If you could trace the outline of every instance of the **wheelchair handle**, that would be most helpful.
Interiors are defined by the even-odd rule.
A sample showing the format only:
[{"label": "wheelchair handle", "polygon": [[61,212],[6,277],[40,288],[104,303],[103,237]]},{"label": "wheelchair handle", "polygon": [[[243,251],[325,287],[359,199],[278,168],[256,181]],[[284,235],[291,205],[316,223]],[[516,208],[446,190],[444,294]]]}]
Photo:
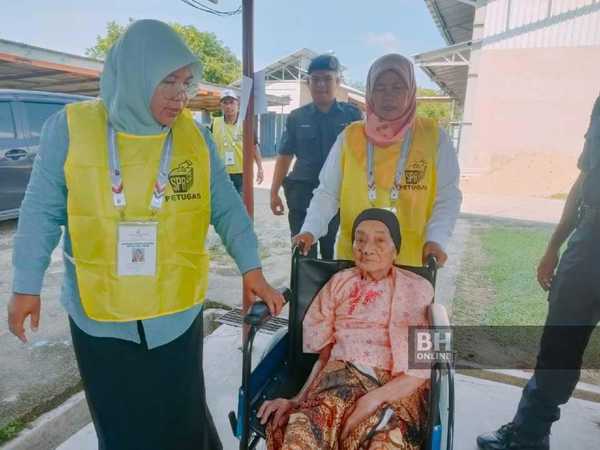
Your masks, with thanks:
[{"label": "wheelchair handle", "polygon": [[427,258],[425,265],[426,268],[431,275],[431,280],[434,287],[435,287],[437,280],[437,276],[438,264],[437,259],[434,255],[430,254]]},{"label": "wheelchair handle", "polygon": [[[265,302],[261,300],[254,303],[250,308],[248,312],[244,317],[244,323],[251,326],[255,327],[259,327],[263,325],[271,316],[270,311],[268,307]],[[285,304],[289,302],[291,297],[291,292],[289,288],[280,288],[276,290],[278,290],[283,296],[285,300]]]},{"label": "wheelchair handle", "polygon": [[437,258],[432,254],[431,254],[427,256],[426,265],[427,269],[429,270],[433,273],[438,270],[438,265]]}]

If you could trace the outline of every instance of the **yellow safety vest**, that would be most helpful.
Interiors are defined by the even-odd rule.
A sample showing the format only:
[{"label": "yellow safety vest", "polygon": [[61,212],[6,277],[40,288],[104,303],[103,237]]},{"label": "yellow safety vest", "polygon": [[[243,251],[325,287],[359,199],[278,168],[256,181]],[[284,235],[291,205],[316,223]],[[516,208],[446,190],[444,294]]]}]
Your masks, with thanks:
[{"label": "yellow safety vest", "polygon": [[[217,117],[213,120],[212,129],[213,135],[218,152],[225,165],[227,173],[232,174],[239,174],[243,173],[243,141],[242,128],[234,124],[229,124],[225,123],[224,117]],[[233,152],[234,160],[233,164],[226,164],[226,152]]]},{"label": "yellow safety vest", "polygon": [[[127,201],[122,219],[113,202],[108,162],[107,113],[102,101],[93,100],[67,105],[66,110],[69,134],[69,147],[64,169],[68,193],[67,204],[68,224],[79,291],[83,308],[87,316],[96,321],[121,322],[154,318],[186,310],[203,302],[208,282],[209,257],[205,248],[205,241],[211,214],[210,187],[210,162],[208,148],[189,111],[184,110],[173,124],[173,149],[168,183],[162,208],[153,216],[149,204],[166,134],[139,136],[118,132],[117,139],[123,180]],[[157,221],[158,226],[156,275],[118,277],[117,272],[117,225],[122,221]]]},{"label": "yellow safety vest", "polygon": [[439,130],[433,119],[417,118],[413,130],[413,138],[401,183],[400,195],[395,205],[390,205],[390,191],[393,185],[398,160],[401,153],[401,143],[385,148],[374,147],[373,163],[377,193],[375,204],[371,204],[368,197],[367,153],[367,141],[364,131],[364,122],[354,122],[344,130],[341,158],[342,179],[340,197],[340,232],[337,245],[337,257],[343,259],[352,259],[352,238],[351,234],[353,222],[360,212],[371,207],[387,208],[391,206],[395,206],[401,229],[402,241],[400,254],[396,260],[397,264],[416,266],[422,266],[422,249],[425,242],[426,226],[430,218],[435,199],[436,185],[436,165],[439,135]]}]

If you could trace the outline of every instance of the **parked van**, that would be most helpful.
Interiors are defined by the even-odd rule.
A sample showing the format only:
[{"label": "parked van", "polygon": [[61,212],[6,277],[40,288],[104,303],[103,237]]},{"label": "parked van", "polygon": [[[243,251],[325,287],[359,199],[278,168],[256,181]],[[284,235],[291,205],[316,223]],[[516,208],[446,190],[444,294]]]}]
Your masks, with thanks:
[{"label": "parked van", "polygon": [[34,159],[37,155],[41,131],[44,122],[54,113],[63,108],[65,104],[89,99],[89,97],[74,95],[4,89],[0,89],[0,221],[17,217],[18,213],[29,179]]}]

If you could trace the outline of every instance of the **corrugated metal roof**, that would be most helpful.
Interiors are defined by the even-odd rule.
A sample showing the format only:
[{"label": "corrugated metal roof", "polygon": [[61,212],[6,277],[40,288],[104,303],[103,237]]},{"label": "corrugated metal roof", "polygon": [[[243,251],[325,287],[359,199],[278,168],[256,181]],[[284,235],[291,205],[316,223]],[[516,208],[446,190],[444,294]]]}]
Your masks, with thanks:
[{"label": "corrugated metal roof", "polygon": [[[299,79],[303,77],[307,74],[308,67],[312,59],[319,55],[316,51],[306,48],[302,48],[270,64],[262,69],[264,72],[267,79],[272,75],[276,74],[279,71],[286,69],[291,69]],[[340,72],[343,72],[347,68],[342,64],[340,62]]]},{"label": "corrugated metal roof", "polygon": [[[99,95],[99,81],[103,66],[103,61],[42,48],[16,42],[0,39],[0,89],[19,89],[94,96]],[[197,110],[203,109],[211,111],[218,110],[221,91],[230,87],[204,82],[200,82],[197,95],[191,99],[188,106],[192,109]],[[267,95],[268,105],[286,105],[290,102],[288,97],[283,97]]]},{"label": "corrugated metal roof", "polygon": [[470,41],[473,36],[473,27],[475,8],[471,5],[455,0],[424,0],[437,26],[445,40],[450,45]]},{"label": "corrugated metal roof", "polygon": [[429,77],[434,81],[450,96],[457,99],[460,104],[464,104],[466,93],[470,55],[473,44],[471,41],[441,49],[419,54],[413,56],[416,65],[426,72]]}]

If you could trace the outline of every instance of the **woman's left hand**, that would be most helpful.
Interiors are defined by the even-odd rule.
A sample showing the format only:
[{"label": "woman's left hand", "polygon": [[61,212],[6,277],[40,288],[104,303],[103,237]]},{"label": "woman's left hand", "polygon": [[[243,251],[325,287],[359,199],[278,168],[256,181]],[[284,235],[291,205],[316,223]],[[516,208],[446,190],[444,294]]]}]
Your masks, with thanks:
[{"label": "woman's left hand", "polygon": [[264,171],[262,167],[259,167],[257,171],[256,181],[260,186],[264,180]]},{"label": "woman's left hand", "polygon": [[431,255],[436,258],[438,267],[443,267],[448,258],[446,253],[438,243],[431,241],[427,241],[423,248],[422,261],[424,265],[427,261],[427,257]]},{"label": "woman's left hand", "polygon": [[264,277],[261,269],[256,269],[245,273],[243,276],[243,282],[244,290],[249,294],[257,297],[266,303],[269,308],[271,315],[275,316],[279,314],[283,306],[284,300],[283,295],[268,284]]},{"label": "woman's left hand", "polygon": [[377,390],[373,390],[360,398],[357,401],[352,412],[345,421],[341,435],[341,440],[345,439],[356,426],[371,415],[375,413],[380,406],[384,403],[384,400],[379,398]]}]

